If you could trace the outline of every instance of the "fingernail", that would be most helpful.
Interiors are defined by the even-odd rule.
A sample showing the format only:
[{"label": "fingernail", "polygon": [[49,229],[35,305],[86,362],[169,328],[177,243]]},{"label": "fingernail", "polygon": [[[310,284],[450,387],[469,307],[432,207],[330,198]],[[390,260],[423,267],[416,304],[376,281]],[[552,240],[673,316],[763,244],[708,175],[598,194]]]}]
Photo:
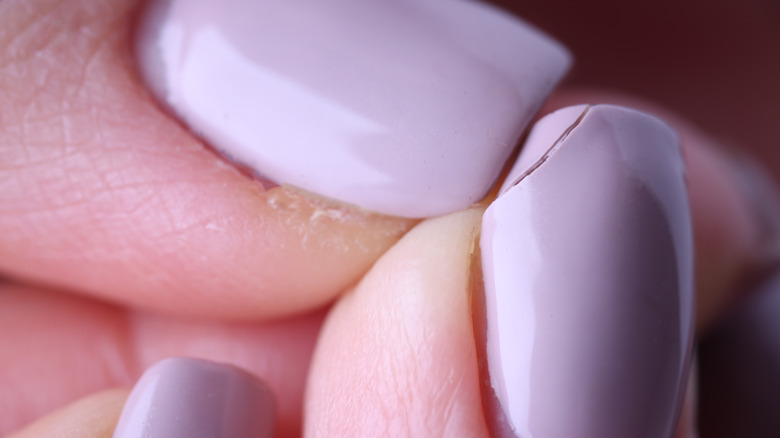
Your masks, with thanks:
[{"label": "fingernail", "polygon": [[426,1],[292,0],[273,2],[194,0],[169,0],[153,3],[140,22],[136,51],[140,72],[155,96],[193,130],[229,157],[258,171],[264,178],[370,210],[403,217],[429,217],[456,211],[482,199],[492,186],[533,114],[568,68],[571,59],[565,48],[521,21],[486,4],[469,1],[446,2]]},{"label": "fingernail", "polygon": [[481,243],[486,313],[486,358],[490,384],[482,395],[494,406],[495,418],[488,418],[496,435],[529,438],[585,437],[673,437],[685,388],[685,380],[691,352],[694,320],[692,230],[681,155],[676,134],[664,123],[641,112],[609,105],[563,109],[540,121],[531,134],[519,162],[532,163],[527,169],[512,169],[516,175],[484,213]]},{"label": "fingernail", "polygon": [[767,438],[780,436],[780,424],[776,410],[780,403],[780,314],[780,272],[776,272],[774,276],[748,295],[748,299],[735,308],[701,340],[699,350],[700,374],[700,408],[699,422],[702,436],[715,438],[736,437]]},{"label": "fingernail", "polygon": [[247,372],[229,365],[218,364],[202,360],[186,358],[168,358],[157,363],[147,370],[132,390],[113,436],[117,438],[173,438],[214,437],[248,438],[273,437],[275,405],[273,395],[263,382]]}]

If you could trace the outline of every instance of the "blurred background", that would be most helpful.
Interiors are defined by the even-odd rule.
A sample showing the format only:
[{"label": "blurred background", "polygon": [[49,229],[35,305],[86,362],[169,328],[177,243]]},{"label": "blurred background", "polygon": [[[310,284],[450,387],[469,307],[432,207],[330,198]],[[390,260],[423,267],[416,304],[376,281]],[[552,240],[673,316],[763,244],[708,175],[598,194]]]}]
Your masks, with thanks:
[{"label": "blurred background", "polygon": [[[592,0],[524,1],[494,0],[496,4],[515,13],[565,43],[574,52],[575,64],[563,87],[596,88],[627,93],[653,101],[674,111],[696,125],[725,147],[749,152],[771,171],[777,183],[780,178],[780,141],[777,137],[780,126],[780,0],[708,1],[686,1],[666,0],[644,1]],[[734,310],[723,322],[707,333],[698,346],[700,386],[699,419],[700,436],[704,438],[780,438],[780,276],[767,281],[758,293]]]},{"label": "blurred background", "polygon": [[686,1],[666,0],[644,1],[594,0],[524,1],[492,0],[495,4],[512,11],[566,44],[574,52],[575,64],[566,84],[570,86],[602,87],[624,91],[653,100],[676,111],[728,146],[749,149],[776,174],[780,177],[780,142],[776,139],[780,121],[780,0],[744,0]]}]

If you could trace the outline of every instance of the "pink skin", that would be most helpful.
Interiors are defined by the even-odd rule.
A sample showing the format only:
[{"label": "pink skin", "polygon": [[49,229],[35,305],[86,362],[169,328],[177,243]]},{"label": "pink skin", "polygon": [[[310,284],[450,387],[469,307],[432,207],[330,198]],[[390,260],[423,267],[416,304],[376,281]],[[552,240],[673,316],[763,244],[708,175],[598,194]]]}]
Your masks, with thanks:
[{"label": "pink skin", "polygon": [[[107,4],[91,0],[56,3],[5,3],[0,16],[0,27],[8,31],[0,36],[0,65],[12,65],[17,73],[0,75],[0,125],[0,149],[2,153],[0,184],[0,224],[4,237],[0,250],[0,265],[5,275],[31,282],[48,284],[129,306],[182,315],[232,319],[267,318],[309,310],[324,305],[359,276],[414,223],[410,221],[350,210],[279,187],[267,190],[216,155],[156,106],[130,63],[129,34],[137,0],[117,0]],[[28,39],[16,39],[12,36],[31,28]],[[27,71],[41,75],[34,81]],[[304,267],[308,275],[297,275]]]},{"label": "pink skin", "polygon": [[[236,363],[270,382],[280,400],[282,431],[296,437],[303,406],[302,385],[319,326],[319,317],[297,317],[273,324],[221,322],[214,319],[283,317],[301,309],[320,306],[357,278],[407,227],[366,215],[352,218],[358,239],[333,240],[345,232],[340,221],[331,221],[318,228],[305,225],[312,214],[293,215],[291,206],[305,202],[293,196],[278,212],[258,207],[267,201],[254,183],[226,165],[154,105],[133,72],[127,49],[127,32],[135,2],[9,1],[0,5],[0,67],[0,126],[0,202],[2,206],[0,246],[0,269],[4,273],[0,362],[0,387],[14,389],[0,394],[0,402],[11,414],[0,417],[0,434],[8,433],[65,404],[94,391],[133,384],[144,368],[166,355],[190,355]],[[307,429],[336,427],[362,397],[403,401],[363,412],[375,427],[401,425],[420,435],[447,429],[447,406],[458,406],[460,422],[479,435],[487,430],[473,376],[475,360],[473,337],[450,329],[470,327],[468,308],[457,299],[433,319],[416,305],[423,298],[450,291],[416,287],[407,290],[403,300],[394,299],[392,279],[404,268],[411,278],[433,265],[408,263],[425,255],[430,243],[452,232],[452,245],[478,221],[479,213],[455,227],[443,227],[440,222],[423,229],[405,250],[372,274],[378,280],[356,300],[347,295],[328,324],[340,324],[318,348],[311,383],[326,385],[343,378],[338,394],[321,399],[313,389],[305,404],[308,411],[320,413]],[[777,78],[776,51],[743,51],[757,43],[777,44],[776,30],[761,20],[746,19],[747,31],[729,34],[730,41],[706,59],[725,60],[744,55],[738,67],[715,89],[698,82],[701,72],[685,73],[685,59],[667,64],[662,56],[645,60],[655,68],[622,75],[626,88],[642,93],[642,73],[672,91],[651,93],[666,102],[681,103],[685,117],[696,117],[709,132],[728,130],[746,147],[772,147],[775,131],[746,128],[764,125],[760,116],[751,124],[732,123],[731,114],[718,113],[711,105],[698,112],[701,94],[689,93],[684,85],[693,83],[750,114],[770,114],[776,103],[770,84],[752,78],[753,72]],[[699,273],[731,285],[751,262],[754,229],[721,157],[712,151],[713,141],[676,120],[691,167],[693,214],[706,231],[696,239]],[[609,29],[613,21],[599,22],[614,5],[594,1],[573,21],[562,20],[558,4],[550,2],[529,3],[549,21],[565,27],[580,59],[603,53],[604,42],[592,37],[593,32]],[[646,39],[656,22],[639,14],[615,44],[632,40],[677,49],[674,33]],[[395,315],[414,315],[418,329],[404,332],[404,324],[381,324],[381,336],[367,336],[365,313],[379,308],[387,317],[368,323],[397,322]],[[602,78],[601,85],[616,79],[603,73],[625,65],[618,56],[602,57],[574,77]],[[420,358],[419,366],[395,367],[373,380],[359,371],[372,369],[381,353],[389,360],[383,364],[414,364],[408,358]],[[431,260],[458,278],[468,252]],[[359,360],[343,361],[334,347],[356,337],[362,350]],[[613,100],[600,92],[556,97],[567,104]],[[226,234],[216,235],[198,227],[176,229],[173,224],[207,224],[216,219]],[[742,23],[740,17],[762,10],[757,3],[722,17]],[[445,359],[451,372],[445,373],[434,362],[423,368],[430,356]],[[416,394],[401,392],[402,382],[418,382]],[[53,171],[78,168],[67,180]],[[721,10],[698,6],[696,17]],[[119,308],[101,303],[94,298],[124,303]],[[276,238],[274,246],[259,245],[268,235]],[[135,309],[140,307],[165,312],[154,316]],[[182,312],[210,319],[179,319]],[[716,289],[704,287],[699,296],[707,297]],[[119,191],[109,183],[126,182]],[[636,99],[630,105],[650,108]],[[333,247],[345,250],[333,258]],[[331,373],[319,373],[326,362]],[[299,243],[307,235],[308,247]]]},{"label": "pink skin", "polygon": [[291,318],[275,323],[230,323],[191,321],[134,311],[56,292],[43,291],[38,288],[5,285],[0,288],[0,320],[15,336],[3,338],[4,348],[0,350],[0,384],[5,390],[0,402],[4,415],[0,416],[0,431],[5,434],[56,408],[93,392],[111,388],[132,386],[146,369],[161,359],[173,356],[187,356],[234,364],[251,372],[269,384],[275,394],[278,406],[277,437],[299,436],[305,378],[318,331],[322,322],[323,312]]}]

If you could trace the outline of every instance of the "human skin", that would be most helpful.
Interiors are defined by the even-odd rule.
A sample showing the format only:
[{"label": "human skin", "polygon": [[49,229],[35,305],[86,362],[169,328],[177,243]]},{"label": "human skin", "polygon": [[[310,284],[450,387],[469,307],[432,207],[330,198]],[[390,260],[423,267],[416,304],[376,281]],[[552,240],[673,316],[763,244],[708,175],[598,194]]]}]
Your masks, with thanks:
[{"label": "human skin", "polygon": [[[414,223],[409,221],[352,213],[312,224],[307,218],[323,204],[281,190],[264,192],[255,183],[225,163],[156,106],[135,75],[126,45],[134,1],[77,1],[6,1],[0,4],[0,68],[0,230],[0,269],[4,274],[0,321],[3,328],[0,370],[2,416],[0,434],[12,431],[89,393],[131,385],[144,369],[163,356],[189,355],[236,363],[267,380],[280,402],[280,436],[299,435],[304,404],[309,420],[306,431],[330,425],[339,431],[360,429],[339,419],[355,417],[340,410],[354,405],[311,396],[304,401],[304,380],[326,309],[321,307],[344,289],[319,344],[310,385],[331,385],[364,401],[388,400],[366,420],[373,427],[416,435],[450,432],[484,434],[468,303],[468,248],[478,227],[480,207],[424,223],[372,269],[371,277],[381,280],[348,287]],[[669,117],[681,132],[688,162],[696,237],[701,323],[711,322],[728,303],[739,282],[756,264],[758,231],[751,220],[751,210],[710,138],[669,113],[632,98],[630,104]],[[719,113],[703,111],[696,95],[685,96],[685,76],[667,75],[669,94],[623,78],[616,84],[629,91],[651,93],[718,137],[725,135],[767,159],[773,139],[762,118],[777,103],[763,76],[780,69],[771,52],[743,60],[740,76],[730,76],[725,92],[732,107],[751,108],[750,130]],[[348,381],[337,378],[357,369],[370,369],[367,362],[333,363],[328,347],[346,340],[356,341],[369,361],[372,350],[389,352],[379,392],[365,393],[364,375]],[[83,404],[18,436],[42,436],[69,421],[101,436],[107,429],[83,412]],[[587,90],[558,94],[544,111],[570,103],[627,100]],[[608,60],[585,67],[580,85],[609,85]],[[777,40],[777,27],[752,24],[742,47]],[[379,311],[382,337],[368,338],[360,315]],[[260,206],[263,196],[279,196],[283,209],[271,212]],[[291,284],[302,293],[293,301],[276,291]],[[574,50],[579,61],[604,48],[594,46]],[[680,65],[657,59],[654,68],[669,72]],[[400,331],[397,319],[419,322],[415,330]],[[113,402],[99,418],[113,417],[121,404]],[[440,277],[453,277],[453,284],[427,287]],[[214,221],[222,228],[220,236],[204,226]],[[335,366],[336,373],[320,373],[324,366]],[[326,204],[325,211],[343,212],[340,207]],[[390,299],[403,289],[408,299]],[[302,308],[320,309],[290,317]],[[424,248],[442,251],[434,257]]]}]

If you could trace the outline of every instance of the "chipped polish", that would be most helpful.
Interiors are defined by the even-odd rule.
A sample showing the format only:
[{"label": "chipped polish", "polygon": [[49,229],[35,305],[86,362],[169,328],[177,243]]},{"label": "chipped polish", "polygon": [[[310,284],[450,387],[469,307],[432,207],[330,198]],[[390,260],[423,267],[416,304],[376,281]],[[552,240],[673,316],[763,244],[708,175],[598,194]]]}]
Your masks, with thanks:
[{"label": "chipped polish", "polygon": [[676,133],[657,118],[629,109],[610,105],[580,106],[564,108],[540,120],[531,132],[524,149],[497,198],[484,213],[480,246],[484,273],[487,370],[490,384],[483,387],[488,419],[496,436],[535,438],[626,438],[673,437],[681,407],[692,346],[694,317],[692,233],[683,162]]}]

